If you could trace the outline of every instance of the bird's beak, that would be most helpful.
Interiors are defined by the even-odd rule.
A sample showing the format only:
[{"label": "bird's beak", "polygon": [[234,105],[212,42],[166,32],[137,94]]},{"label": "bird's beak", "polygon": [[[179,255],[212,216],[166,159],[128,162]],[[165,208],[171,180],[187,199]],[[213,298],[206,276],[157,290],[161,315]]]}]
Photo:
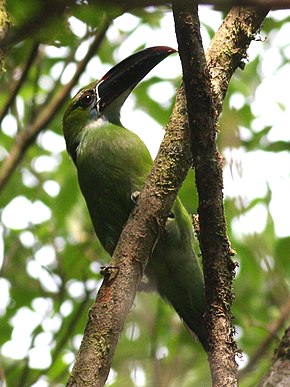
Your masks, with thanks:
[{"label": "bird's beak", "polygon": [[135,53],[122,61],[115,66],[106,73],[99,82],[97,86],[98,102],[98,107],[100,112],[110,105],[120,97],[120,106],[122,105],[134,87],[160,62],[168,56],[176,52],[175,49],[165,46],[157,46],[145,49]]}]

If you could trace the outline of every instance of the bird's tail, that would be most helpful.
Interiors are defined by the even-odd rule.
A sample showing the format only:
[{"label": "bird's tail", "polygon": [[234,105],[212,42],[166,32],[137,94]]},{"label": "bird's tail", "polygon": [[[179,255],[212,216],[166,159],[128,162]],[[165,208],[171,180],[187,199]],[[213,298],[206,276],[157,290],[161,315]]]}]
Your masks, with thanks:
[{"label": "bird's tail", "polygon": [[[200,273],[200,276],[197,280],[197,272],[194,273],[195,282],[184,286],[184,283],[181,283],[181,286],[176,285],[174,293],[170,292],[165,293],[161,292],[160,293],[172,306],[176,311],[193,338],[198,338],[198,339],[207,353],[209,349],[208,340],[205,328],[204,318],[205,310],[205,299],[203,282],[201,277],[202,273]],[[197,266],[194,271],[200,270]]]},{"label": "bird's tail", "polygon": [[203,274],[197,258],[194,253],[193,248],[193,233],[191,219],[179,200],[177,199],[173,208],[173,218],[167,221],[166,227],[157,244],[147,267],[149,271],[149,277],[153,278],[157,289],[161,296],[172,305],[190,332],[192,336],[196,335],[206,351],[209,349],[207,335],[205,330],[204,317],[206,307]]}]

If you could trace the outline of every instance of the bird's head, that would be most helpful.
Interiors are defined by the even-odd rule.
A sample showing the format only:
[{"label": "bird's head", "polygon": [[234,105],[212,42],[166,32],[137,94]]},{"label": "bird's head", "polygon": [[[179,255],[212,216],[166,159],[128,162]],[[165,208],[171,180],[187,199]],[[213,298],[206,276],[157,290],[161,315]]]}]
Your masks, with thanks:
[{"label": "bird's head", "polygon": [[160,62],[168,56],[177,51],[169,47],[163,46],[157,46],[142,50],[130,56],[119,63],[111,69],[98,81],[93,82],[79,91],[69,102],[64,115],[63,122],[63,130],[68,151],[74,159],[83,131],[87,130],[91,127],[97,127],[107,121],[115,124],[120,125],[120,109],[127,98],[136,85]]}]

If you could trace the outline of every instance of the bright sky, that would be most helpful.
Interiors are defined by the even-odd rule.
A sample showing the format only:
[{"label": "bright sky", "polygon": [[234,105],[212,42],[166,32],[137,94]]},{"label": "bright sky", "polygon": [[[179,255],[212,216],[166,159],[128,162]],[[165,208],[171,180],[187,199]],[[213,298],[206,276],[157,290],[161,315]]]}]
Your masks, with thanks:
[{"label": "bright sky", "polygon": [[[290,235],[290,223],[285,221],[290,215],[290,153],[275,153],[256,151],[246,153],[241,149],[227,149],[225,155],[227,162],[224,173],[225,183],[225,196],[241,198],[247,202],[258,196],[265,196],[268,183],[273,191],[270,209],[275,222],[275,227],[278,237]],[[279,47],[289,42],[290,30],[290,22],[277,31],[273,33],[273,47],[265,51],[262,43],[253,43],[249,51],[250,60],[262,52],[264,59],[261,66],[261,71],[265,78],[257,89],[253,101],[253,108],[258,117],[253,124],[253,129],[258,131],[266,125],[274,125],[269,134],[269,139],[290,141],[290,108],[289,87],[285,87],[285,79],[289,80],[290,64],[279,69],[280,59]],[[30,350],[29,359],[31,365],[44,369],[50,363],[49,344],[51,340],[51,331],[58,330],[61,316],[56,316],[52,319],[44,317],[52,307],[49,300],[38,298],[33,305],[34,311],[23,307],[12,321],[15,328],[11,340],[1,348],[3,355],[18,359],[23,358],[30,346],[30,335],[33,328],[32,321],[36,324],[42,322],[46,328],[44,333],[39,337],[34,349]],[[19,196],[5,207],[2,214],[2,222],[8,228],[22,230],[21,236],[23,244],[33,246],[36,237],[26,229],[29,225],[43,222],[51,217],[51,210],[39,201],[33,203],[23,196]],[[116,62],[126,57],[142,44],[147,46],[166,45],[177,48],[172,16],[167,12],[162,21],[161,28],[152,30],[145,26],[137,29],[122,44],[116,55]],[[123,122],[129,129],[136,130],[135,123],[139,122],[137,134],[145,141],[153,156],[156,154],[164,132],[158,124],[135,106],[134,94],[126,103],[123,110]],[[63,138],[48,130],[39,136],[39,140],[47,150],[53,152],[52,156],[40,156],[35,161],[34,167],[37,172],[49,171],[58,167],[60,160],[60,154],[65,148]],[[30,275],[39,278],[43,286],[53,292],[57,291],[58,278],[49,276],[42,266],[55,260],[55,254],[49,246],[43,246],[38,252],[34,262],[26,267]],[[262,231],[266,223],[266,209],[260,203],[246,214],[234,220],[232,226],[237,236]],[[181,66],[177,55],[172,55],[154,69],[148,76],[158,75],[173,78],[181,74]],[[120,40],[119,30],[129,31],[139,20],[131,15],[123,15],[116,20],[108,33],[109,39]],[[110,68],[100,63],[99,58],[92,58],[85,73],[78,84],[82,86],[99,77]],[[157,101],[166,105],[175,92],[171,84],[164,82],[149,88],[150,96]],[[210,24],[216,30],[221,22],[220,14],[205,7],[200,7],[201,19]],[[9,302],[9,282],[0,278],[0,314]],[[17,131],[17,124],[13,116],[8,115],[3,122],[2,128],[5,133],[12,135]],[[47,181],[44,187],[48,194],[57,198],[60,187],[57,182]],[[82,297],[85,291],[83,284],[75,281],[70,284],[70,290],[75,296]],[[81,22],[71,19],[73,29],[77,35],[82,36],[86,31]],[[241,96],[237,95],[231,101],[232,107],[241,108],[245,102]],[[23,176],[27,185],[33,186],[35,182],[33,176],[24,170]],[[62,69],[62,64],[56,64],[51,71],[53,79],[57,79]],[[2,236],[3,228],[0,224],[0,263],[3,259],[4,247]],[[74,64],[63,75],[61,81],[65,84],[72,75]],[[45,76],[41,81],[43,86],[49,91],[54,83]],[[85,54],[88,43],[80,45],[77,55],[80,60]],[[57,52],[66,52],[63,48],[48,47],[47,51],[52,57]],[[290,12],[278,11],[273,15],[278,18],[283,18]],[[207,34],[203,29],[203,35],[205,48],[210,44]],[[63,306],[62,315],[68,314],[71,306],[67,304]],[[241,128],[241,135],[247,138],[248,130]],[[290,59],[290,48],[283,53]],[[18,104],[21,115],[22,104],[19,99]],[[72,361],[71,354],[68,354],[68,364]],[[96,283],[91,283],[84,286],[93,287]],[[278,103],[284,105],[283,109],[279,108]],[[38,387],[48,385],[39,383]],[[240,171],[238,165],[243,165]],[[19,339],[21,334],[21,346]]]}]

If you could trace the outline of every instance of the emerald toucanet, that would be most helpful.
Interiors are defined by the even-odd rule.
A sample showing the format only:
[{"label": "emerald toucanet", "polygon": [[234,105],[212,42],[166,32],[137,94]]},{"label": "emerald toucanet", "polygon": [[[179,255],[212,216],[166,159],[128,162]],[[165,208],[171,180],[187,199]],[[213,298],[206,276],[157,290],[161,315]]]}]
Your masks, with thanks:
[{"label": "emerald toucanet", "polygon": [[[177,51],[168,47],[158,46],[142,50],[130,56],[118,64],[105,74],[100,81],[96,81],[81,89],[69,102],[63,118],[63,128],[67,149],[77,169],[79,184],[87,205],[95,231],[103,247],[112,255],[122,230],[134,206],[133,193],[141,190],[152,165],[152,159],[145,145],[137,135],[123,127],[120,121],[120,110],[124,102],[133,89],[148,72],[169,55]],[[146,277],[164,299],[171,304],[190,331],[196,334],[205,349],[208,350],[208,343],[204,326],[203,317],[205,310],[205,298],[202,272],[193,249],[193,229],[190,217],[178,197],[173,206],[171,214],[166,223],[165,229],[159,238],[145,271]]]}]

